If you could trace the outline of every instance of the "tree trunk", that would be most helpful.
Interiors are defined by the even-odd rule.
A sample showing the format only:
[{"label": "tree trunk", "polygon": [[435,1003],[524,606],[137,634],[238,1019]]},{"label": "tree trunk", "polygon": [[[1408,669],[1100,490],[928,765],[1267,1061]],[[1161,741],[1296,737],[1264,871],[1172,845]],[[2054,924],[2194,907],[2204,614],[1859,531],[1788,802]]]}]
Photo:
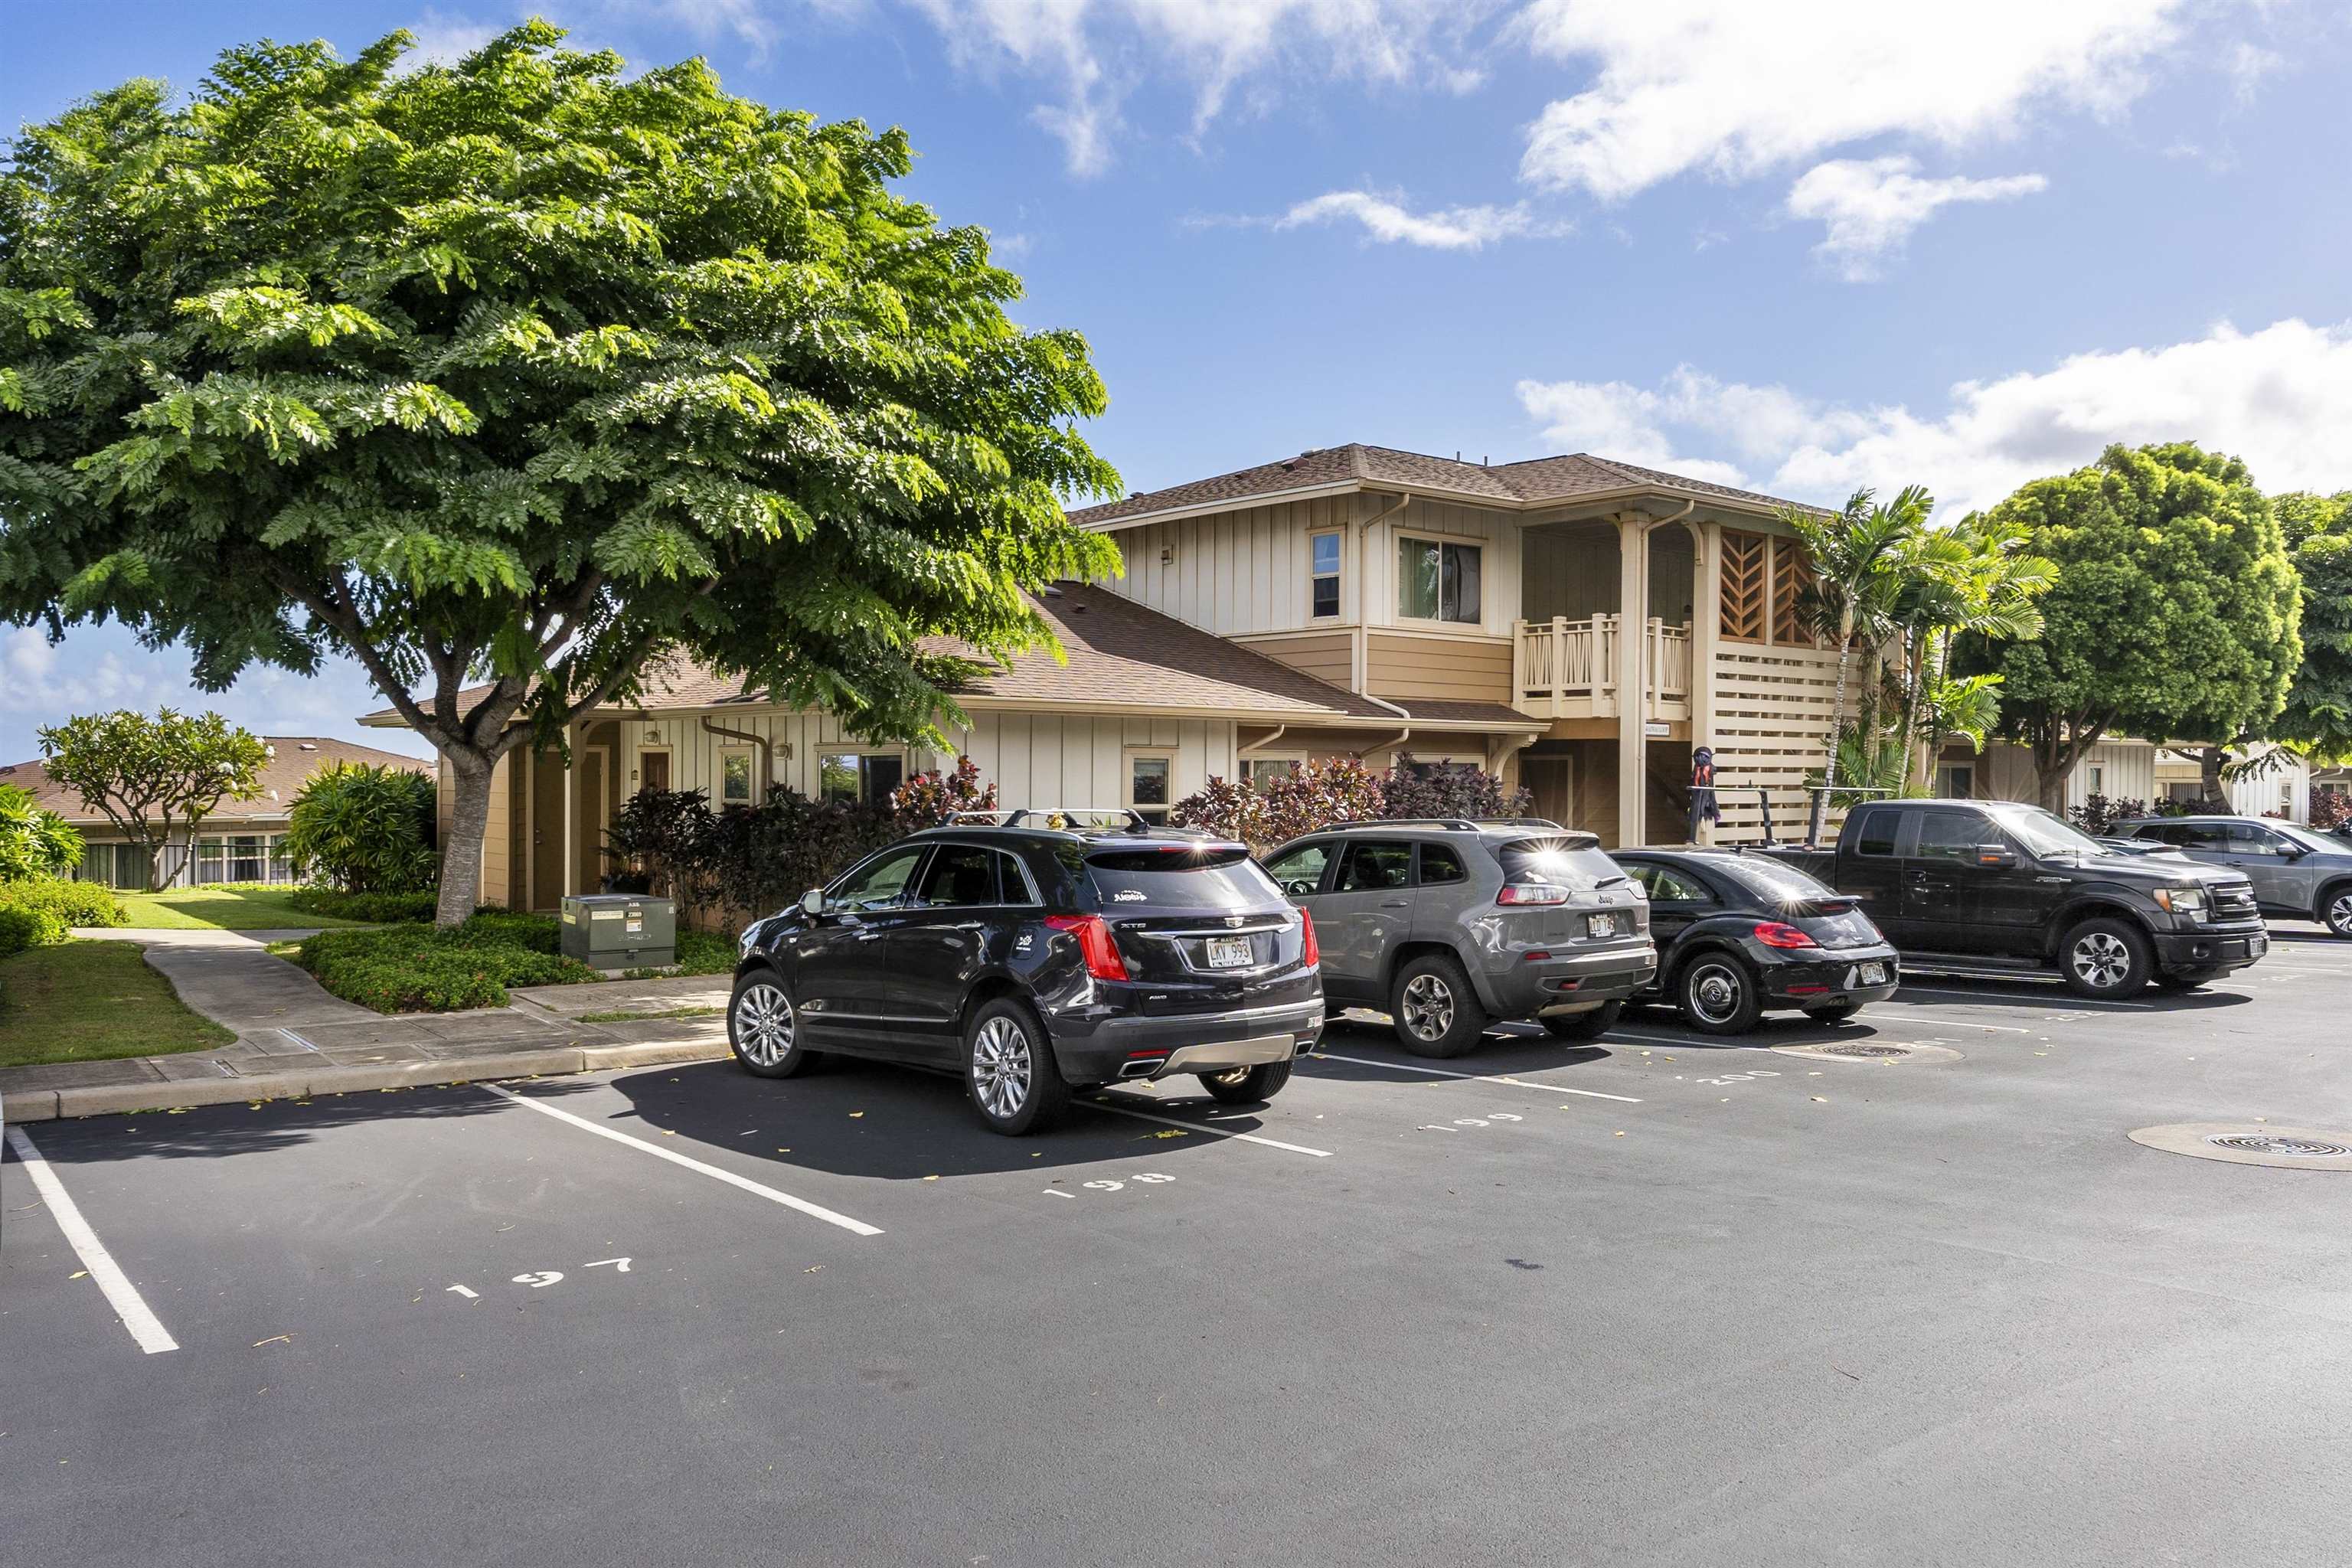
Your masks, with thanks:
[{"label": "tree trunk", "polygon": [[495,763],[475,752],[450,748],[441,753],[451,769],[454,798],[451,824],[442,854],[435,924],[441,929],[453,928],[470,917],[479,898],[485,842],[491,802]]},{"label": "tree trunk", "polygon": [[1811,805],[1807,835],[1808,845],[1819,847],[1825,829],[1828,804],[1837,780],[1838,751],[1844,722],[1853,638],[1850,632],[1841,637],[1841,648],[1834,690],[1832,721],[1822,788],[1816,793]]},{"label": "tree trunk", "polygon": [[2209,811],[2229,811],[2230,805],[2222,779],[2222,770],[2228,756],[2227,747],[2220,745],[2209,745],[2198,749],[2200,770],[2200,805]]}]

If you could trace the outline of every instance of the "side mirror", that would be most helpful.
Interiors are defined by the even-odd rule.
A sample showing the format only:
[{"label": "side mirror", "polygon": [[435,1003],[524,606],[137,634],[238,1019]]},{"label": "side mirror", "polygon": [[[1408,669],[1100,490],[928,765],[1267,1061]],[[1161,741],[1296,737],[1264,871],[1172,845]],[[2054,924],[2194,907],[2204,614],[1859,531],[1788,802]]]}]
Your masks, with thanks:
[{"label": "side mirror", "polygon": [[1976,847],[1975,859],[1979,868],[2002,868],[2014,867],[2018,862],[2016,852],[2006,844],[1981,844]]},{"label": "side mirror", "polygon": [[813,888],[803,892],[798,903],[803,914],[813,919],[819,917],[824,912],[824,895],[822,888]]}]

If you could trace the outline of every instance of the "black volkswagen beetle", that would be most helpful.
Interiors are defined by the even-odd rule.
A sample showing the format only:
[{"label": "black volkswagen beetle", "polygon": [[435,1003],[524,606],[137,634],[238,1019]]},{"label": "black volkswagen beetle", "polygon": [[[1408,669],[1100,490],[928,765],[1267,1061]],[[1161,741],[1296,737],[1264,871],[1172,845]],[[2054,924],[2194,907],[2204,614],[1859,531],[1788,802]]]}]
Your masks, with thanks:
[{"label": "black volkswagen beetle", "polygon": [[1855,901],[1786,864],[1727,847],[1643,848],[1611,852],[1613,859],[1647,893],[1659,962],[1654,982],[1635,1002],[1670,1003],[1701,1031],[1729,1036],[1751,1030],[1766,1009],[1799,1009],[1821,1023],[1843,1022],[1865,1004],[1892,996],[1899,984],[1896,952]]}]

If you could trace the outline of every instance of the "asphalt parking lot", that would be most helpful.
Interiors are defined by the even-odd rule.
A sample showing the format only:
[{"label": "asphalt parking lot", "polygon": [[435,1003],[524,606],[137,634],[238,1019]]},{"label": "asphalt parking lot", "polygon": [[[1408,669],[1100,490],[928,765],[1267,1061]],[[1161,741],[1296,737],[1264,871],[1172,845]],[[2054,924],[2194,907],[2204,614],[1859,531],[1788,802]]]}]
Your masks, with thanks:
[{"label": "asphalt parking lot", "polygon": [[[23,1564],[610,1563],[2218,1563],[2346,1562],[2352,1457],[2352,1174],[2182,1159],[2126,1138],[2151,1123],[2235,1121],[2352,1131],[2352,946],[2284,925],[2272,960],[2200,994],[2095,1005],[2041,982],[1924,975],[1843,1029],[1787,1023],[1727,1044],[1647,1013],[1584,1048],[1519,1032],[1451,1063],[1410,1058],[1369,1015],[1338,1026],[1271,1106],[1239,1112],[1171,1088],[1111,1092],[1043,1140],[1006,1141],[979,1128],[953,1080],[853,1066],[773,1084],[719,1064],[40,1124],[0,1168],[0,1560]],[[63,1193],[146,1317],[101,1288],[35,1171]]]}]

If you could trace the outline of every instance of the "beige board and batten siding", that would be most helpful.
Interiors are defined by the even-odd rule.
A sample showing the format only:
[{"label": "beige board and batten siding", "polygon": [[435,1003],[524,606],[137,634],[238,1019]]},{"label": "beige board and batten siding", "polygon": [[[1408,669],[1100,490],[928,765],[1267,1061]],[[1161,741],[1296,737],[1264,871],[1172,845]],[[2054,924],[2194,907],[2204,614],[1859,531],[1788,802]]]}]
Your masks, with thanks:
[{"label": "beige board and batten siding", "polygon": [[[2071,808],[2084,805],[2090,793],[2090,772],[2095,766],[2102,770],[2102,793],[2110,799],[2150,800],[2157,793],[2156,748],[2144,741],[2096,743],[2080,761],[2065,784],[2064,805]],[[2030,802],[2039,801],[2038,776],[2030,748],[1994,741],[1979,756],[1946,758],[1972,767],[1972,793],[1975,798]]]},{"label": "beige board and batten siding", "polygon": [[[1518,616],[1521,597],[1519,525],[1514,515],[1491,510],[1413,498],[1402,513],[1373,529],[1364,552],[1368,559],[1362,574],[1370,626],[1444,625],[1459,632],[1507,637]],[[1436,623],[1404,619],[1399,616],[1398,537],[1402,535],[1480,545],[1481,614],[1479,623]],[[1504,684],[1507,687],[1507,654]]]},{"label": "beige board and batten siding", "polygon": [[1353,621],[1358,607],[1359,545],[1354,521],[1370,513],[1364,496],[1341,496],[1247,508],[1138,526],[1111,535],[1122,552],[1126,574],[1105,586],[1150,608],[1218,635],[1301,629],[1333,622],[1310,617],[1308,537],[1316,531],[1337,531],[1342,534],[1340,622]]},{"label": "beige board and batten siding", "polygon": [[1508,705],[1512,700],[1513,648],[1510,639],[1447,636],[1420,636],[1406,631],[1367,631],[1367,689],[1371,694],[1400,701],[1413,700],[1484,701]]},{"label": "beige board and batten siding", "polygon": [[1351,689],[1354,633],[1349,630],[1239,638],[1255,652],[1266,655],[1343,689]]},{"label": "beige board and batten siding", "polygon": [[1130,755],[1139,751],[1165,752],[1171,759],[1171,803],[1202,788],[1212,775],[1232,778],[1235,769],[1235,723],[1228,721],[1131,718],[988,710],[971,714],[971,727],[953,736],[981,771],[984,780],[997,784],[1002,807],[1068,808],[1125,805]]}]

